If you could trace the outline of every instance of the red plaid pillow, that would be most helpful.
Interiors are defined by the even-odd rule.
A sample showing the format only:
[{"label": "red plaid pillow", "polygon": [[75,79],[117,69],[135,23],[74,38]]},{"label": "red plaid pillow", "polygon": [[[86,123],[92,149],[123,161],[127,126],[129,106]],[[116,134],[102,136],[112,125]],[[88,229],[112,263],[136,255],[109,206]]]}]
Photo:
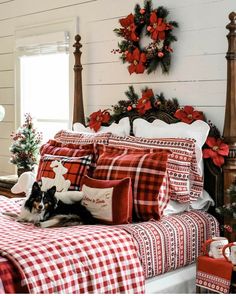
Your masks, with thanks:
[{"label": "red plaid pillow", "polygon": [[66,189],[73,190],[80,190],[82,177],[87,174],[89,168],[91,163],[92,155],[88,155],[79,157],[67,157],[63,156],[49,155],[45,154],[45,155],[41,157],[41,161],[38,170],[37,178],[36,178],[38,182],[42,183],[44,190],[56,185],[57,191],[68,190]]},{"label": "red plaid pillow", "polygon": [[67,156],[73,156],[77,157],[85,155],[92,154],[94,151],[94,145],[92,144],[83,145],[81,144],[64,144],[60,142],[50,139],[48,142],[41,146],[40,151],[40,155],[42,156],[46,154],[54,155]]},{"label": "red plaid pillow", "polygon": [[132,193],[131,178],[125,178],[121,180],[99,180],[91,178],[85,176],[82,180],[82,190],[86,196],[82,200],[82,204],[91,212],[93,216],[101,222],[107,224],[122,224],[132,222]]},{"label": "red plaid pillow", "polygon": [[108,140],[111,135],[111,133],[105,133],[97,134],[77,132],[73,131],[61,130],[54,136],[54,139],[58,141],[63,143],[82,144],[93,144],[97,143],[102,144],[108,144]]},{"label": "red plaid pillow", "polygon": [[141,150],[115,148],[107,146],[103,146],[103,151],[98,159],[96,168],[94,172],[94,178],[106,180],[117,180],[130,177],[132,181],[134,212],[135,216],[140,220],[145,221],[153,218],[160,219],[163,207],[163,203],[167,205],[169,199],[167,195],[164,199],[159,197],[160,189],[166,175],[166,165],[168,157],[170,153],[168,150],[156,149],[151,154],[148,150],[139,151]]},{"label": "red plaid pillow", "polygon": [[[92,174],[92,172],[95,167],[96,163],[96,159],[97,157],[95,152],[95,148],[94,144],[89,144],[85,145],[79,144],[65,144],[51,139],[45,144],[41,146],[40,151],[41,156],[45,155],[46,154],[63,156],[70,157],[78,157],[91,154],[93,155],[91,163],[91,169],[89,173],[90,174]],[[42,158],[41,158],[39,163],[39,167],[41,166]]]},{"label": "red plaid pillow", "polygon": [[129,148],[144,149],[149,148],[154,149],[158,148],[163,149],[169,149],[172,153],[169,157],[167,164],[167,169],[169,177],[170,187],[170,198],[183,203],[199,199],[203,189],[203,177],[199,176],[195,152],[195,144],[194,140],[190,139],[173,138],[155,139],[150,139],[138,137],[129,136],[125,137],[111,136],[109,139],[109,146],[116,147],[124,147]]}]

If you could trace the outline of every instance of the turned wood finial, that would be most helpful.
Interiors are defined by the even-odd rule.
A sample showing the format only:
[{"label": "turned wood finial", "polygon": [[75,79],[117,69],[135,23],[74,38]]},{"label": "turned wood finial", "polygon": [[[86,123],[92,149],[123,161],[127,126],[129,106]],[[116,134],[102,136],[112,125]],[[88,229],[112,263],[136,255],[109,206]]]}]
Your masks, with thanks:
[{"label": "turned wood finial", "polygon": [[75,37],[75,41],[76,41],[73,46],[75,48],[74,55],[75,59],[74,70],[74,100],[73,119],[73,123],[78,122],[82,123],[83,124],[85,123],[84,114],[83,100],[82,89],[82,74],[81,55],[82,53],[80,49],[82,46],[80,42],[81,38],[78,34]]},{"label": "turned wood finial", "polygon": [[73,53],[81,53],[80,49],[82,46],[80,42],[81,38],[79,34],[78,33],[75,37],[75,41],[76,41],[73,45],[74,48],[75,46],[75,52]]}]

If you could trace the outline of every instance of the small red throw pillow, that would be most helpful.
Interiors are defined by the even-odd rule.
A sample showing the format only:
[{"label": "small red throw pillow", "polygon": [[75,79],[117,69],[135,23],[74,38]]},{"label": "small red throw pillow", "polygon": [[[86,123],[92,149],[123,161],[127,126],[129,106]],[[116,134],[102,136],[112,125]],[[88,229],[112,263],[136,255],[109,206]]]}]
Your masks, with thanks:
[{"label": "small red throw pillow", "polygon": [[38,182],[42,183],[43,187],[48,189],[55,185],[58,191],[69,190],[80,190],[82,177],[87,174],[89,168],[90,168],[92,157],[92,155],[88,155],[79,157],[68,157],[62,156],[50,155],[44,154],[46,155],[42,156],[38,170],[37,178],[36,178]]},{"label": "small red throw pillow", "polygon": [[93,179],[85,175],[82,180],[82,190],[85,196],[82,200],[82,205],[84,205],[99,222],[106,224],[116,225],[117,224],[123,224],[132,222],[132,193],[131,180],[130,178],[126,178],[119,180],[101,180]]},{"label": "small red throw pillow", "polygon": [[[99,145],[99,150],[103,149],[103,150],[98,159],[96,168],[93,175],[94,178],[106,180],[116,180],[128,177],[130,177],[132,181],[133,199],[134,212],[136,220],[146,221],[152,218],[157,220],[161,217],[163,209],[169,203],[168,189],[164,191],[167,193],[164,197],[162,185],[164,181],[166,186],[167,169],[166,168],[168,157],[171,152],[167,150],[158,149],[154,149],[152,154],[149,149],[144,150],[134,149],[117,148]],[[160,191],[162,194],[160,197]]]}]

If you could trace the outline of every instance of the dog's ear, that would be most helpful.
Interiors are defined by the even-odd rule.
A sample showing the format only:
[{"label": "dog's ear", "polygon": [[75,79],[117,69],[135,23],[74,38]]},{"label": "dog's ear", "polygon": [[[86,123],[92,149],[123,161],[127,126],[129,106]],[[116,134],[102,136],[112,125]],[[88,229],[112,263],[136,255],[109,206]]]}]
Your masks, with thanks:
[{"label": "dog's ear", "polygon": [[56,191],[56,186],[52,186],[49,190],[48,188],[48,193],[52,196],[54,196]]},{"label": "dog's ear", "polygon": [[35,181],[32,186],[32,192],[37,192],[41,191],[39,184]]}]

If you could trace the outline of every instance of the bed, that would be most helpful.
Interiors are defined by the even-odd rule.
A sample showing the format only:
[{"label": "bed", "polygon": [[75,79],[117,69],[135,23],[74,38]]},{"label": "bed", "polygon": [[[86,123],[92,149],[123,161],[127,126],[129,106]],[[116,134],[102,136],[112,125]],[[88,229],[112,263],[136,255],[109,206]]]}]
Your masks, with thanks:
[{"label": "bed", "polygon": [[[42,229],[31,224],[21,224],[1,214],[5,211],[13,211],[18,214],[24,198],[10,199],[0,195],[0,237],[0,293],[140,293],[195,293],[195,262],[197,257],[201,252],[203,242],[208,238],[219,235],[219,226],[213,206],[208,212],[196,210],[186,211],[176,215],[163,216],[161,220],[147,219],[143,222],[139,222],[114,225],[82,225],[62,228]],[[204,187],[214,200],[216,206],[222,205],[223,178],[221,169],[215,166],[210,159],[204,159],[204,166]],[[76,36],[75,51],[75,94],[74,117],[73,122],[84,122],[82,91],[82,68],[80,60],[81,52],[80,36]],[[157,112],[147,115],[145,119],[151,122],[155,119],[160,119],[169,123],[177,122],[175,118],[164,112]],[[71,142],[74,136],[67,135],[68,143],[63,146],[69,154],[76,143]],[[234,34],[229,40],[231,55],[233,46],[236,42],[236,38]],[[95,142],[99,145],[104,144],[104,136],[98,135]],[[228,86],[227,93],[231,92],[231,85],[235,85],[230,72],[228,72],[231,82]],[[86,138],[83,144],[89,146],[91,139]],[[58,147],[51,148],[52,142],[46,148],[58,151]],[[119,143],[120,139],[113,137],[113,143]],[[130,117],[131,126],[134,121],[135,117]],[[55,139],[57,139],[63,135],[59,132]],[[230,19],[233,25],[235,16]],[[233,96],[227,95],[227,101]],[[233,67],[229,67],[229,71],[233,71]],[[73,156],[67,154],[67,159]],[[129,136],[125,141],[130,141]],[[234,56],[236,55],[234,46]]]}]

